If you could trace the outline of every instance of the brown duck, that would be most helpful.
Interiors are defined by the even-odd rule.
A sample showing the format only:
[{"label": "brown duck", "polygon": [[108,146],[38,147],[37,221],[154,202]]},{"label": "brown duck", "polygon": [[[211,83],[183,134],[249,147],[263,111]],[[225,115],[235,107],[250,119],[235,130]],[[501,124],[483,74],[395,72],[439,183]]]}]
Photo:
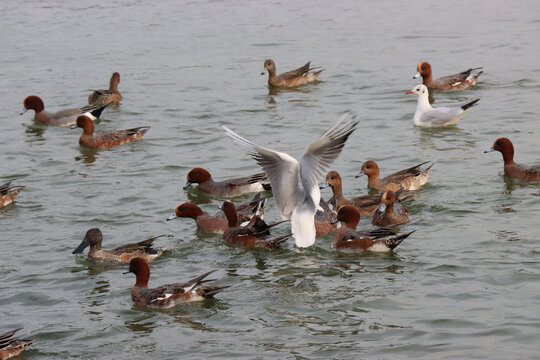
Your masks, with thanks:
[{"label": "brown duck", "polygon": [[[268,85],[275,87],[294,87],[308,84],[317,81],[320,73],[326,69],[322,69],[317,71],[312,71],[320,68],[321,67],[311,68],[310,66],[310,62],[299,68],[291,71],[276,75],[276,66],[273,60],[267,59],[263,64],[269,75],[268,80]],[[263,71],[260,75],[264,75]]]}]

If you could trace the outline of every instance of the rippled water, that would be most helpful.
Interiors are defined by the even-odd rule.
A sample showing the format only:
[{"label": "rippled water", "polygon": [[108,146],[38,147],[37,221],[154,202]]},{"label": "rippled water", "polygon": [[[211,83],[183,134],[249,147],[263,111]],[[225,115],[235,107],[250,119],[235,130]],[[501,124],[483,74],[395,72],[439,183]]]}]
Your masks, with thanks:
[{"label": "rippled water", "polygon": [[[382,359],[535,358],[540,351],[540,275],[538,237],[540,186],[516,184],[503,178],[500,153],[483,154],[497,136],[508,136],[514,141],[518,162],[538,163],[538,130],[540,6],[537,1],[368,2],[345,1],[330,5],[324,2],[170,1],[21,2],[8,0],[0,3],[2,61],[0,94],[2,101],[0,148],[3,158],[0,179],[27,186],[14,204],[0,210],[0,331],[24,325],[23,336],[38,339],[24,354],[24,358],[54,359],[81,358],[298,358]],[[199,234],[191,220],[164,221],[177,204],[190,199],[212,213],[223,200],[181,187],[190,167],[205,166],[217,179],[260,171],[248,154],[223,135],[224,124],[251,140],[296,156],[348,109],[359,116],[360,124],[333,167],[343,175],[345,196],[367,194],[366,179],[354,179],[364,160],[377,160],[384,175],[426,160],[436,161],[429,183],[409,206],[414,221],[401,227],[402,231],[418,230],[391,254],[343,254],[330,250],[331,236],[318,239],[316,246],[302,251],[289,242],[280,252],[250,251],[225,245],[220,236]],[[179,281],[213,268],[219,285],[234,285],[214,299],[161,311],[133,307],[130,297],[133,275],[122,275],[123,267],[104,267],[70,254],[90,227],[102,228],[105,249],[166,233],[157,243],[174,251],[155,263],[149,285]],[[18,117],[25,95],[41,95],[48,110],[84,105],[90,88],[105,88],[113,71],[121,72],[122,104],[105,111],[97,128],[106,130],[148,125],[152,127],[142,142],[99,152],[78,147],[80,131],[34,124],[30,114]],[[419,60],[430,60],[436,77],[483,65],[480,85],[461,93],[435,93],[435,106],[458,105],[479,97],[481,101],[455,128],[426,130],[412,127],[416,96],[403,94],[418,82],[412,78]],[[291,90],[269,90],[261,73],[265,58],[275,59],[279,73],[309,62],[326,67],[318,84]],[[271,221],[280,218],[271,200],[265,216]],[[276,232],[287,233],[287,225]]]}]

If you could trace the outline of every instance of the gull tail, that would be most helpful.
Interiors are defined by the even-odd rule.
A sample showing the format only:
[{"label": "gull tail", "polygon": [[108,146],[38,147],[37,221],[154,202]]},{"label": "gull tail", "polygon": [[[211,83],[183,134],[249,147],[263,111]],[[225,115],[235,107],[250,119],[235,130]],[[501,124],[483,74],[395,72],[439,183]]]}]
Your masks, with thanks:
[{"label": "gull tail", "polygon": [[473,106],[477,104],[476,103],[481,99],[476,99],[472,101],[462,106],[461,107],[463,111],[464,109],[464,111]]}]

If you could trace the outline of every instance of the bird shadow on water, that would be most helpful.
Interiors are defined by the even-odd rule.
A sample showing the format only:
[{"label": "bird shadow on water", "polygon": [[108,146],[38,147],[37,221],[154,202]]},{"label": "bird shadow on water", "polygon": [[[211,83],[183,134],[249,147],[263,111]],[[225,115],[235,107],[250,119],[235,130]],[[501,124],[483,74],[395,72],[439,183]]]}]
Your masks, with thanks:
[{"label": "bird shadow on water", "polygon": [[475,142],[469,135],[471,134],[456,126],[438,127],[419,127],[415,126],[415,130],[418,140],[419,141],[415,144],[424,150],[436,149],[441,150],[448,148],[448,145],[443,145],[441,141],[447,144],[452,144],[451,147],[475,147]]},{"label": "bird shadow on water", "polygon": [[[126,328],[131,331],[138,333],[151,333],[155,328],[159,326],[153,319],[160,319],[159,315],[163,314],[168,315],[174,318],[174,322],[191,329],[212,332],[216,330],[205,325],[203,321],[206,317],[210,317],[216,312],[223,310],[223,306],[219,305],[220,301],[216,299],[213,298],[200,301],[178,305],[167,309],[156,309],[134,304],[130,310],[138,312],[136,316],[124,322]],[[207,312],[207,314],[201,314],[200,311]]]},{"label": "bird shadow on water", "polygon": [[85,164],[88,165],[92,165],[96,160],[98,158],[97,153],[98,155],[98,151],[97,149],[81,147],[80,150],[81,155],[74,157],[75,161],[81,161]]},{"label": "bird shadow on water", "polygon": [[28,141],[33,142],[42,142],[46,140],[44,136],[45,131],[47,127],[43,125],[35,123],[31,123],[33,124],[26,124],[22,125],[27,129],[25,129],[25,133],[28,137]]}]

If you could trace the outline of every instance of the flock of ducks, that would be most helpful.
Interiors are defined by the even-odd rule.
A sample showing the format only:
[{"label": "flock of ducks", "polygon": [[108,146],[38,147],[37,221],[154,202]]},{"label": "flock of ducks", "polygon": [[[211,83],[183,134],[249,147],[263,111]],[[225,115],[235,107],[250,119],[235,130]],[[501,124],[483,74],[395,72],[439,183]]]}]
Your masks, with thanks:
[{"label": "flock of ducks", "polygon": [[[333,233],[332,248],[341,251],[391,251],[415,231],[400,233],[389,227],[408,222],[410,213],[402,203],[416,197],[408,191],[419,190],[427,181],[434,162],[425,162],[381,178],[378,164],[372,160],[366,161],[357,177],[367,175],[368,187],[382,193],[346,199],[342,191],[342,177],[335,171],[328,171],[341,152],[347,140],[355,130],[358,122],[354,116],[345,115],[305,149],[300,162],[285,153],[267,148],[245,138],[223,125],[224,132],[238,144],[249,149],[250,155],[261,167],[263,172],[248,176],[218,181],[213,179],[208,171],[199,167],[188,171],[185,188],[198,183],[199,190],[221,197],[235,197],[250,193],[257,193],[251,201],[238,205],[226,200],[216,214],[210,215],[191,202],[181,203],[168,219],[193,218],[199,231],[222,234],[224,241],[232,245],[253,248],[277,249],[292,235],[298,248],[313,246],[317,237]],[[109,250],[101,249],[103,235],[97,227],[88,230],[81,244],[72,252],[77,255],[89,247],[88,257],[100,262],[117,263],[129,263],[129,273],[135,274],[136,281],[131,293],[132,301],[138,305],[155,308],[168,308],[178,304],[212,297],[229,286],[209,286],[207,277],[216,270],[209,271],[184,283],[168,284],[148,289],[150,270],[149,263],[169,250],[153,248],[155,237]],[[139,140],[151,128],[147,126],[94,134],[94,122],[108,105],[122,101],[118,86],[121,76],[116,72],[111,76],[109,89],[95,90],[88,97],[89,105],[79,108],[65,109],[53,113],[46,111],[42,100],[34,95],[24,98],[24,112],[34,109],[34,121],[53,126],[71,126],[84,129],[79,141],[80,146],[104,149]],[[417,67],[418,72],[413,78],[422,76],[423,82],[407,92],[419,96],[413,121],[416,126],[433,127],[455,125],[480,99],[476,99],[456,108],[433,108],[430,103],[429,90],[464,90],[477,83],[482,68],[472,68],[462,72],[433,80],[431,66],[426,62],[420,62]],[[270,58],[263,63],[268,73],[268,84],[272,87],[296,87],[314,82],[325,69],[311,67],[310,62],[295,70],[276,75],[276,64]],[[503,154],[505,176],[521,181],[540,181],[540,165],[530,166],[515,163],[513,145],[508,138],[498,138],[487,152],[498,151]],[[19,354],[34,341],[14,338],[19,328],[0,334],[0,360]],[[25,186],[13,186],[8,182],[0,186],[0,207],[10,204]],[[264,206],[272,195],[283,220],[269,225],[263,220]],[[369,230],[355,230],[361,216],[372,216],[372,224],[380,227]],[[270,229],[285,222],[290,222],[291,232],[281,236],[271,236]],[[326,201],[321,198],[320,188],[331,187],[332,197]],[[326,173],[325,182],[320,184]]]}]

